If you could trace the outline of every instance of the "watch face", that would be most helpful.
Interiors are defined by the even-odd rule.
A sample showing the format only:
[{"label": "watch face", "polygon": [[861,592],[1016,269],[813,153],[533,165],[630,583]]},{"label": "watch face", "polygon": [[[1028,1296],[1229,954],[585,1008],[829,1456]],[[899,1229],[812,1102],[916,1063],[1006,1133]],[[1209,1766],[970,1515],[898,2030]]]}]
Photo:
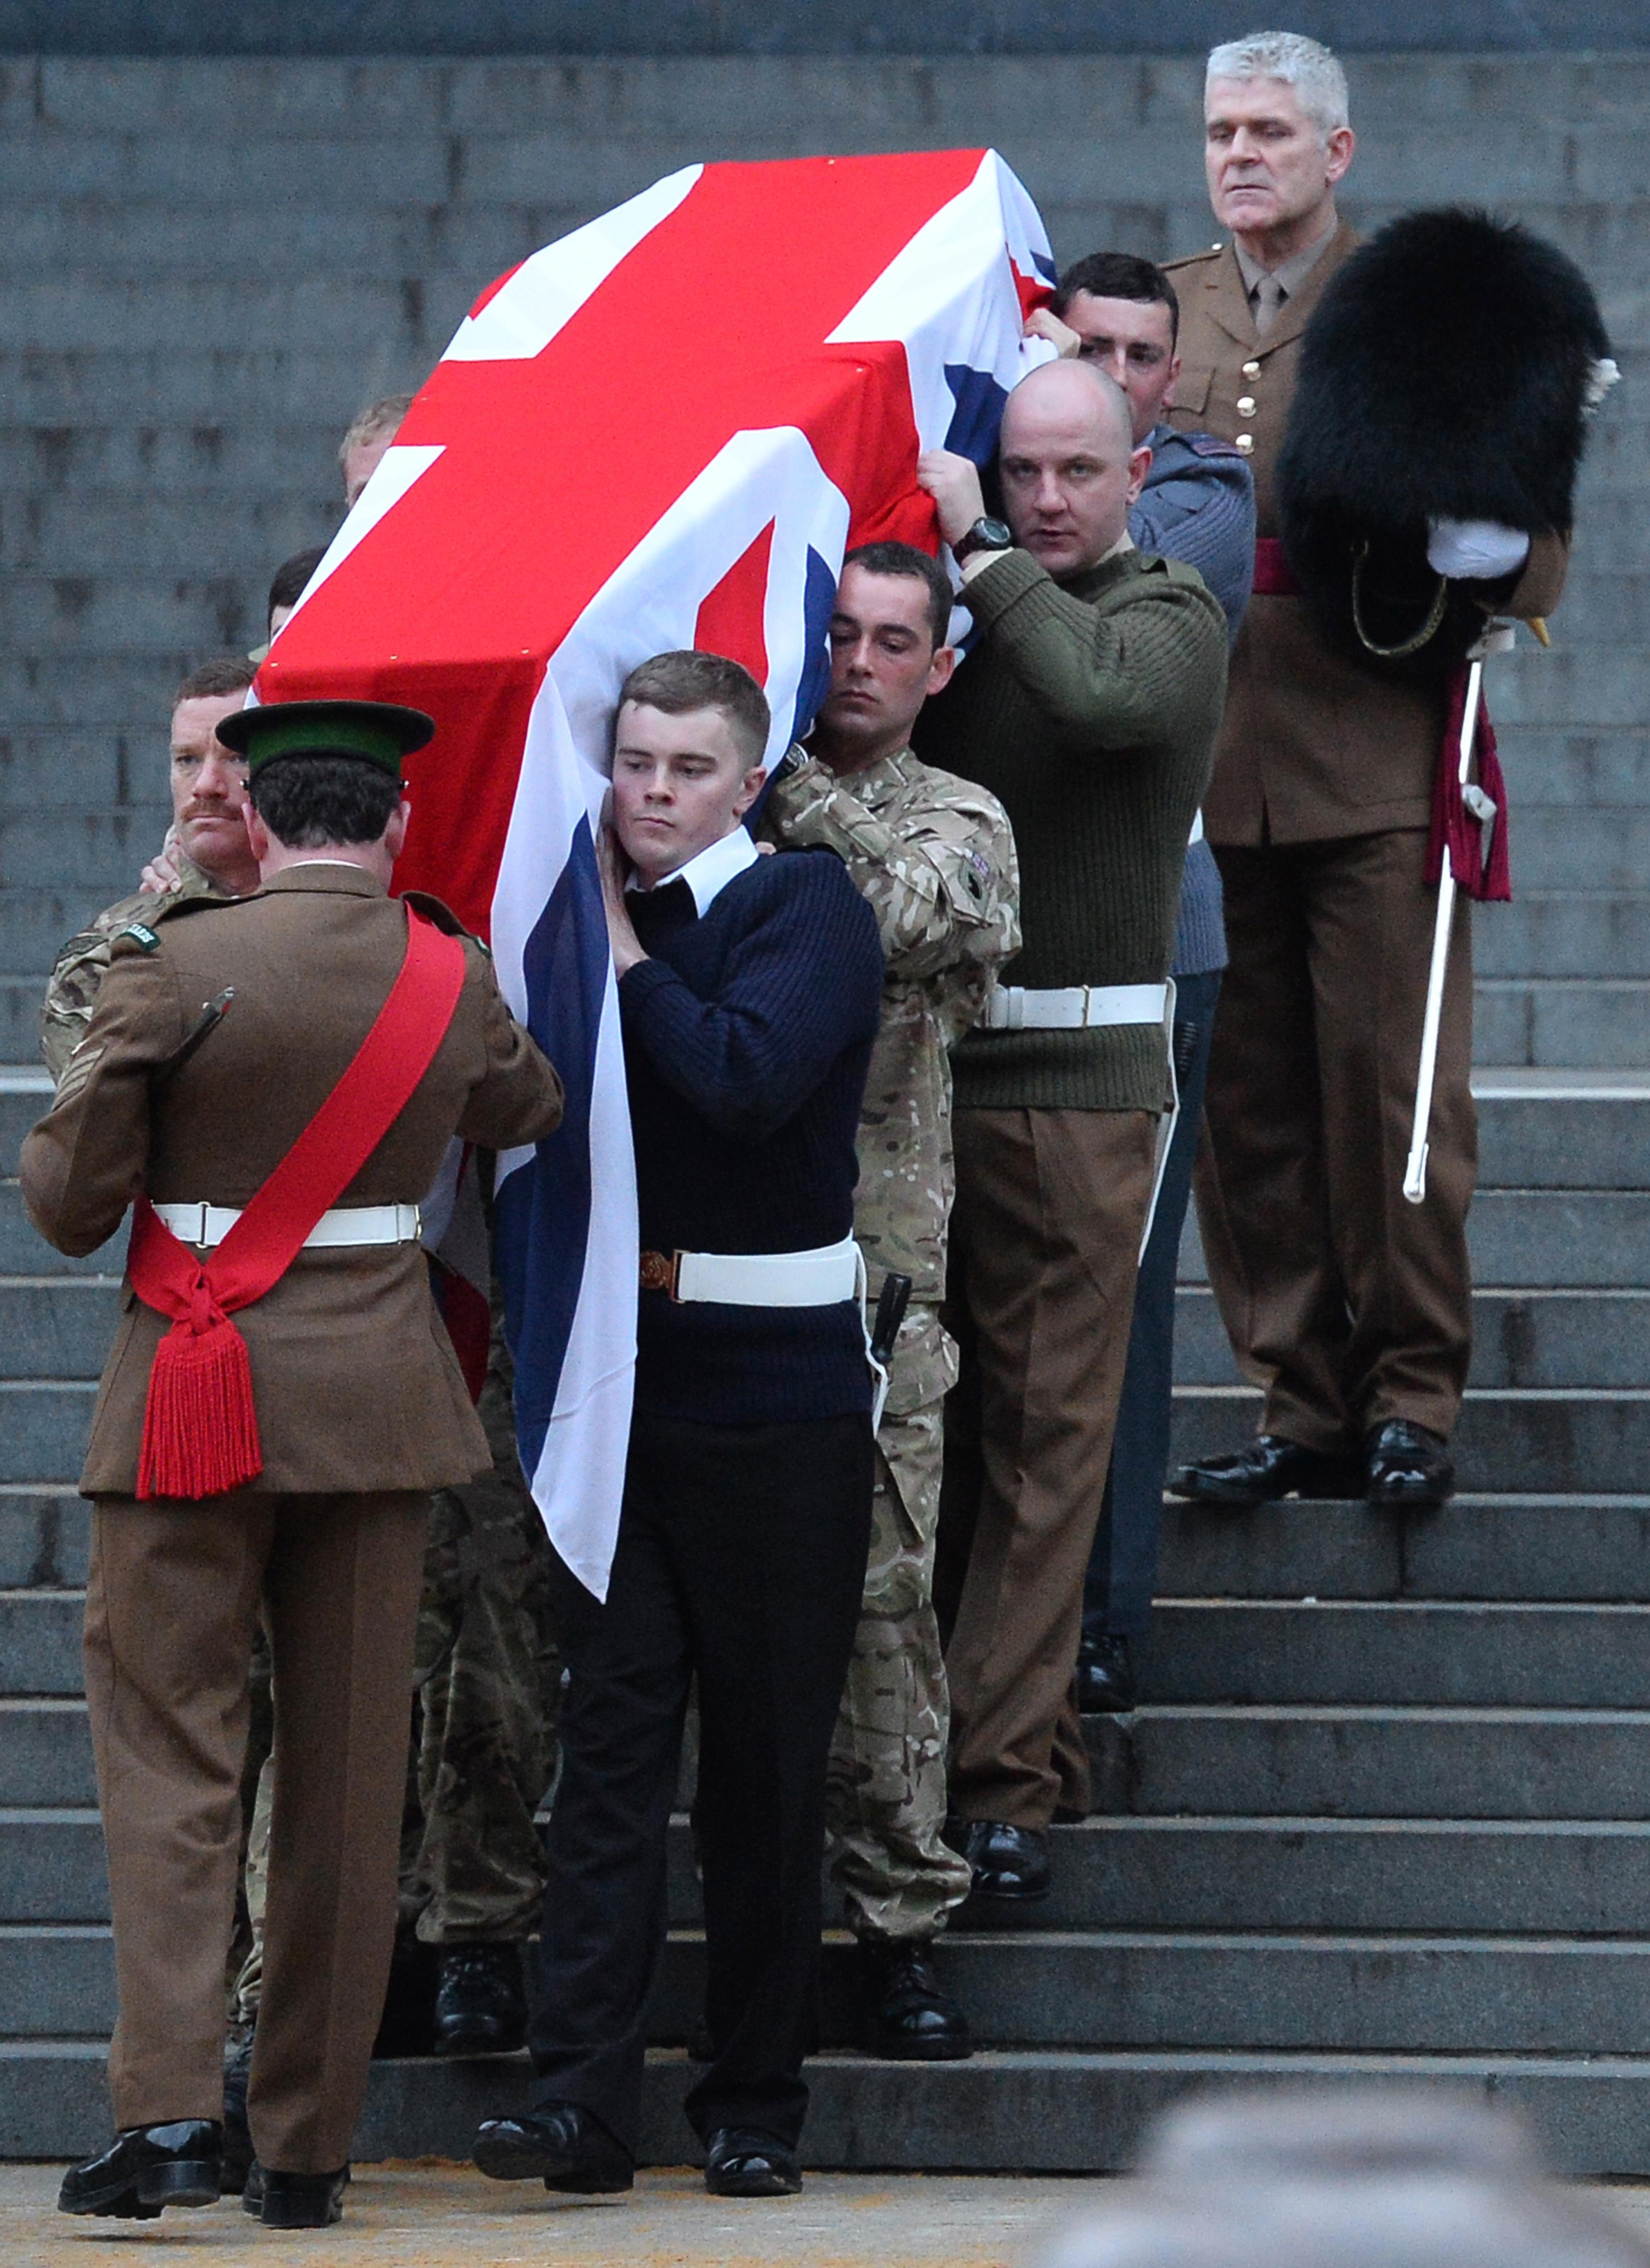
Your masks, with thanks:
[{"label": "watch face", "polygon": [[1013,541],[1012,530],[1005,521],[995,518],[987,517],[977,521],[970,532],[979,544],[991,548],[1012,548]]}]

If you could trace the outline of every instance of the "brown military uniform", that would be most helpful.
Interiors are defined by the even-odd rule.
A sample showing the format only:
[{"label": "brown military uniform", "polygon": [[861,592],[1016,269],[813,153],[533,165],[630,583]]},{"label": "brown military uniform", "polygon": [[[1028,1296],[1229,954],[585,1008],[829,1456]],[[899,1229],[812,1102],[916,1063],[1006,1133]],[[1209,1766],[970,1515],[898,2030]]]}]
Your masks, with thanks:
[{"label": "brown military uniform", "polygon": [[[1204,817],[1223,873],[1229,956],[1211,1064],[1197,1192],[1212,1284],[1241,1366],[1266,1389],[1262,1429],[1325,1451],[1356,1446],[1369,1429],[1400,1417],[1448,1435],[1458,1412],[1470,1351],[1470,1284],[1464,1226],[1477,1167],[1471,1090],[1470,905],[1458,899],[1440,1035],[1426,1202],[1412,1207],[1401,1199],[1431,946],[1434,895],[1423,879],[1433,783],[1444,725],[1442,689],[1399,681],[1325,644],[1300,598],[1258,593],[1252,599],[1231,661],[1228,698]],[[1181,306],[1181,370],[1172,421],[1231,438],[1249,457],[1256,479],[1258,535],[1278,535],[1275,479],[1305,329],[1329,280],[1359,241],[1343,223],[1261,337],[1231,244],[1172,265]],[[1539,615],[1557,601],[1565,546],[1555,536],[1536,538],[1524,576],[1499,612]]]},{"label": "brown military uniform", "polygon": [[[301,1251],[280,1283],[237,1318],[250,1354],[265,1469],[253,1485],[202,1502],[135,1501],[133,1492],[151,1359],[166,1325],[124,1288],[120,1330],[103,1378],[82,1487],[97,1499],[86,1616],[86,1684],[109,1856],[120,2007],[109,2073],[118,2127],[222,2115],[223,1968],[233,1917],[249,1651],[261,1598],[273,1644],[277,1747],[294,1764],[272,1816],[265,1993],[252,2070],[249,2118],[260,2161],[282,2171],[329,2172],[346,2160],[389,1964],[414,1639],[431,1491],[485,1468],[490,1453],[431,1299],[422,1249],[411,1243]],[[34,1223],[60,1250],[84,1255],[114,1233],[135,1194],[242,1206],[265,1181],[345,1070],[387,996],[404,952],[405,913],[357,868],[319,864],[296,867],[234,906],[187,906],[115,946],[89,1028],[22,1157],[23,1191]],[[537,1139],[558,1123],[560,1083],[503,1005],[486,955],[470,943],[460,1004],[429,1071],[340,1203],[416,1202],[453,1134],[496,1148]],[[233,984],[233,1010],[181,1069],[158,1078],[209,998]]]},{"label": "brown military uniform", "polygon": [[999,802],[985,791],[928,765],[906,750],[843,779],[812,761],[776,780],[767,811],[778,841],[835,849],[876,914],[888,969],[859,1127],[854,1233],[866,1255],[873,1300],[889,1271],[910,1276],[913,1295],[890,1365],[890,1389],[878,1436],[871,1545],[861,1613],[829,1762],[827,1820],[850,1924],[861,1935],[924,1940],[968,1894],[970,1867],[942,1842],[950,1708],[932,1588],[942,1466],[944,1396],[957,1377],[955,1347],[939,1321],[954,1183],[949,1049],[975,1021],[998,968],[1019,948],[1018,870],[1012,832]]}]

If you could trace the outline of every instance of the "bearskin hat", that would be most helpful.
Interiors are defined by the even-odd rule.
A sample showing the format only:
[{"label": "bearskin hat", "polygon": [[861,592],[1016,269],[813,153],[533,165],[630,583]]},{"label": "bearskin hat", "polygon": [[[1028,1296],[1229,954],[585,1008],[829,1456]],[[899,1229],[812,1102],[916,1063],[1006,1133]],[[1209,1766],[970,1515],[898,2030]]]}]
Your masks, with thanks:
[{"label": "bearskin hat", "polygon": [[[1302,339],[1298,380],[1278,475],[1281,537],[1307,600],[1333,637],[1368,653],[1427,615],[1440,585],[1425,561],[1430,519],[1492,520],[1531,534],[1570,531],[1587,411],[1597,398],[1597,368],[1611,351],[1595,298],[1582,272],[1564,252],[1521,226],[1468,208],[1422,210],[1389,224],[1332,276]],[[1424,666],[1453,663],[1483,623],[1483,611],[1462,592],[1450,593]],[[1360,574],[1366,637],[1353,624],[1353,568]]]}]

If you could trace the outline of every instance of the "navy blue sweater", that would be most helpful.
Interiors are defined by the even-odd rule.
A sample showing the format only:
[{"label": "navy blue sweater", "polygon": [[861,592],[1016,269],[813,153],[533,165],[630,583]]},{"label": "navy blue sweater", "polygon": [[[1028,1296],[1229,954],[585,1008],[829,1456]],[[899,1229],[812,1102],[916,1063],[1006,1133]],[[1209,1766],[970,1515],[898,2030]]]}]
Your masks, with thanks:
[{"label": "navy blue sweater", "polygon": [[[644,1250],[757,1253],[814,1248],[836,1242],[851,1232],[858,1114],[880,1007],[883,965],[876,920],[834,853],[812,851],[764,856],[724,887],[701,919],[686,882],[667,883],[626,901],[648,959],[627,972],[619,986]],[[858,1304],[775,1310],[672,1300],[665,1292],[643,1291],[639,1298],[637,1406],[659,1414],[726,1425],[789,1422],[870,1410],[870,1382]]]}]

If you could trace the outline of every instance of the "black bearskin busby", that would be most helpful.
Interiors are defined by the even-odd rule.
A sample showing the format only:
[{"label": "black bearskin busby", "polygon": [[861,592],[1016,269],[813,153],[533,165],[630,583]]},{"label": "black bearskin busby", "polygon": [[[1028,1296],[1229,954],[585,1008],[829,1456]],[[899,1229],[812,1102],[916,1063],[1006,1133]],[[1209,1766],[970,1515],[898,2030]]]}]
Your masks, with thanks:
[{"label": "black bearskin busby", "polygon": [[1430,519],[1493,520],[1528,534],[1570,532],[1586,416],[1597,399],[1609,344],[1592,289],[1572,259],[1528,230],[1474,210],[1421,210],[1389,224],[1330,281],[1302,341],[1297,387],[1278,474],[1280,530],[1290,566],[1327,634],[1376,666],[1432,676],[1454,666],[1484,623],[1484,600],[1506,595],[1503,588],[1443,584],[1426,562]]}]

